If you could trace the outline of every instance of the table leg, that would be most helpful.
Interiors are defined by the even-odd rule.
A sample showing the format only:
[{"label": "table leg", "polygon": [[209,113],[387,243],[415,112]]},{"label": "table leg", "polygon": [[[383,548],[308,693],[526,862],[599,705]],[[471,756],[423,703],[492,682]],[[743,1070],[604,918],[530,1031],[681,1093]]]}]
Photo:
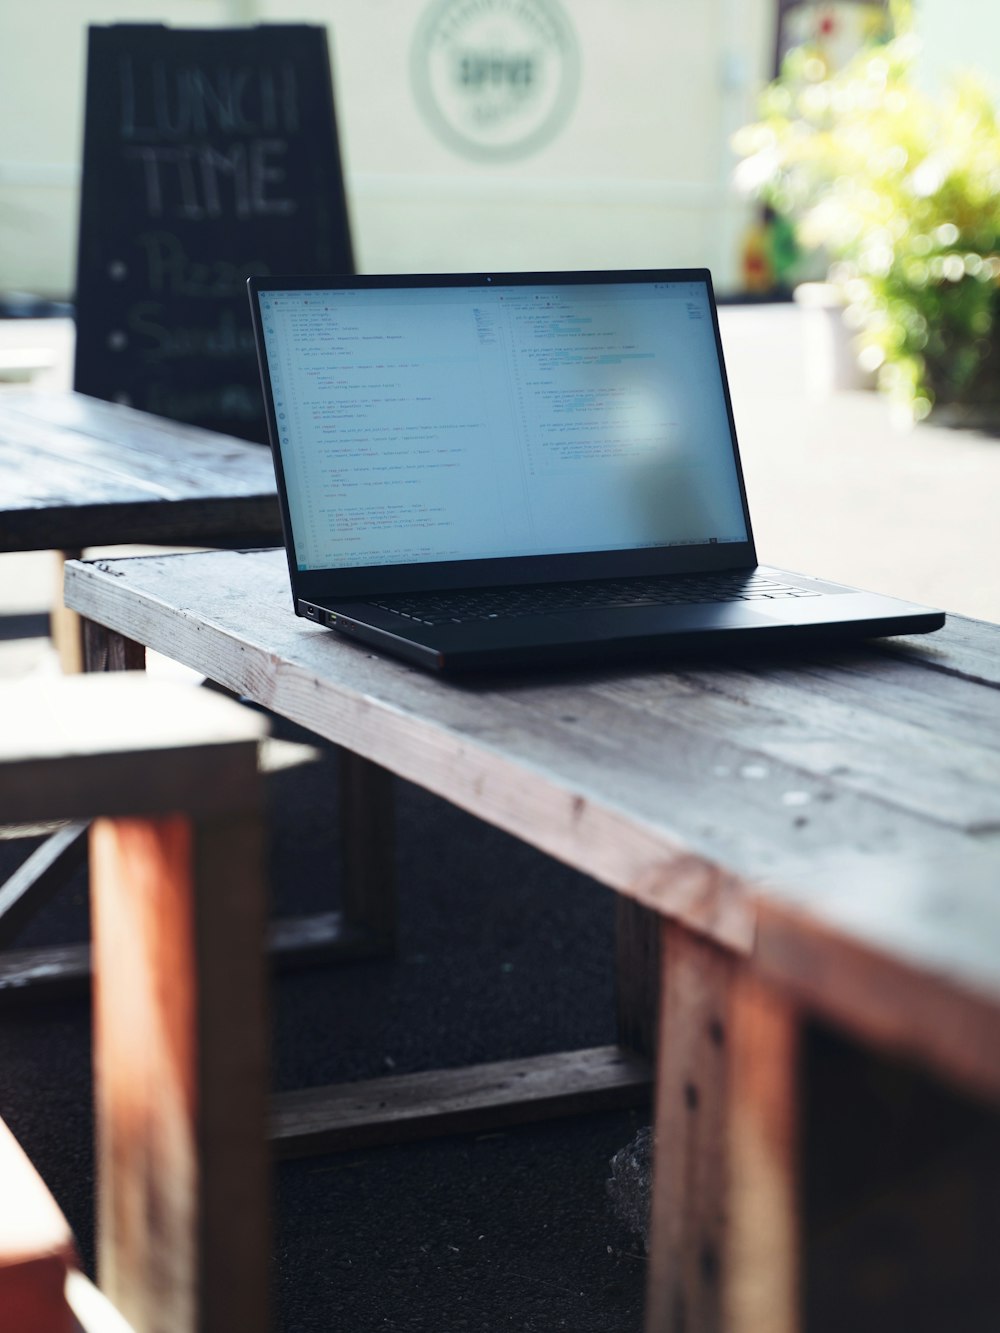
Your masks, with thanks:
[{"label": "table leg", "polygon": [[663,983],[660,1002],[652,1215],[645,1333],[796,1333],[798,1328],[797,1087],[798,1018],[794,1010],[754,978],[747,964],[675,923],[662,923]]},{"label": "table leg", "polygon": [[92,621],[84,620],[82,625],[83,669],[88,672],[103,672],[127,670],[144,670],[146,665],[146,650],[144,646]]},{"label": "table leg", "polygon": [[799,1013],[777,991],[756,979],[748,969],[740,969],[733,986],[730,1018],[729,1233],[726,1328],[733,1333],[796,1333],[800,1326],[799,1265],[799,1071],[801,1038]]},{"label": "table leg", "polygon": [[96,821],[92,836],[91,892],[94,927],[95,1102],[99,1191],[98,1264],[100,1286],[138,1333],[266,1333],[268,1326],[268,1152],[266,1139],[267,1017],[262,940],[265,912],[260,819],[254,814]]},{"label": "table leg", "polygon": [[387,770],[345,749],[340,756],[340,806],[344,885],[343,894],[345,923],[351,927],[358,927],[382,943],[383,951],[391,951],[395,944],[397,921],[397,904],[395,862],[395,813],[393,777]]},{"label": "table leg", "polygon": [[[386,769],[348,751],[340,752],[340,814],[344,884],[342,917],[336,922],[330,914],[314,919],[313,927],[301,920],[295,928],[278,934],[280,952],[307,956],[329,952],[371,956],[391,951],[395,944],[397,909],[395,868],[394,793],[392,776]],[[94,622],[84,621],[85,670],[92,671],[135,670],[145,668],[145,647]]]},{"label": "table leg", "polygon": [[57,551],[56,587],[50,614],[50,633],[64,674],[78,674],[84,670],[84,655],[82,621],[79,615],[65,606],[63,594],[63,572],[65,563],[69,560],[80,559],[83,553],[80,549]]},{"label": "table leg", "polygon": [[657,913],[624,896],[616,896],[616,953],[615,957],[616,1009],[619,1044],[652,1060],[656,1050],[656,1034],[659,1003],[661,919]]},{"label": "table leg", "polygon": [[664,921],[661,926],[662,978],[655,1099],[653,1195],[650,1225],[650,1253],[646,1305],[645,1333],[723,1333],[723,1268],[725,1256],[727,1094],[729,1001],[735,963],[733,956],[675,923]]}]

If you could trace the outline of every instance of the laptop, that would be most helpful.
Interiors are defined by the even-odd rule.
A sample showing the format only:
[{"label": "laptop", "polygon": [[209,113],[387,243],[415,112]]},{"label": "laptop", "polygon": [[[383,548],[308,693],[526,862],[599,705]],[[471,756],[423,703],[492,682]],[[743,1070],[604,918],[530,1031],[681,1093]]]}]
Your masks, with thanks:
[{"label": "laptop", "polygon": [[706,269],[679,270],[249,279],[249,291],[296,614],[345,636],[435,671],[451,671],[709,652],[732,654],[771,645],[927,632],[945,623],[939,611],[757,564],[710,275]]}]

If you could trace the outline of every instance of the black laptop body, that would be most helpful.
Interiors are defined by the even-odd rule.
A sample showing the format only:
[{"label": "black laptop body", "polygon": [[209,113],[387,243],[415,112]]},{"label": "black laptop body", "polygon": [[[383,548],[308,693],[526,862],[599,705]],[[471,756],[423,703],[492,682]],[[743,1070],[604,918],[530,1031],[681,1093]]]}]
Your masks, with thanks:
[{"label": "black laptop body", "polygon": [[738,653],[752,646],[926,632],[944,624],[942,612],[757,564],[710,275],[697,270],[249,279],[248,285],[295,609],[300,616],[427,668],[448,671],[697,652]]}]

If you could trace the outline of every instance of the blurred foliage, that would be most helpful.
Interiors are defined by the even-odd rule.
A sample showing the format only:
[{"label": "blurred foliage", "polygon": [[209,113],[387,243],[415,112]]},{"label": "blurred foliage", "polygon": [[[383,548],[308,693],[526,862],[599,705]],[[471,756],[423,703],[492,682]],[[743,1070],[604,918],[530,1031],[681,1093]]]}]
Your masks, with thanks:
[{"label": "blurred foliage", "polygon": [[830,70],[819,51],[805,47],[789,52],[779,77],[763,94],[760,120],[737,133],[738,180],[795,223],[802,246],[822,249],[829,262],[829,279],[841,290],[847,324],[856,332],[860,363],[911,419],[926,417],[934,404],[1000,405],[998,280],[1000,276],[1000,129],[994,98],[985,84],[972,72],[954,80],[939,97],[921,90],[914,77],[919,48],[908,3],[891,6],[892,29],[885,40],[868,45],[839,71]]}]

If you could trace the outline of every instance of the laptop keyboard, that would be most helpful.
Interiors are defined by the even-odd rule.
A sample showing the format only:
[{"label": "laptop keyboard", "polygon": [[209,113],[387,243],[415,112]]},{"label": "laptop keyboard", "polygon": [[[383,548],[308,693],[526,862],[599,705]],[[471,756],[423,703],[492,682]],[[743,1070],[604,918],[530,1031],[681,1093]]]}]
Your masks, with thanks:
[{"label": "laptop keyboard", "polygon": [[380,607],[427,625],[499,619],[577,610],[649,605],[668,605],[746,601],[817,596],[819,592],[755,573],[730,572],[696,576],[635,578],[400,595],[381,601],[371,600]]}]

